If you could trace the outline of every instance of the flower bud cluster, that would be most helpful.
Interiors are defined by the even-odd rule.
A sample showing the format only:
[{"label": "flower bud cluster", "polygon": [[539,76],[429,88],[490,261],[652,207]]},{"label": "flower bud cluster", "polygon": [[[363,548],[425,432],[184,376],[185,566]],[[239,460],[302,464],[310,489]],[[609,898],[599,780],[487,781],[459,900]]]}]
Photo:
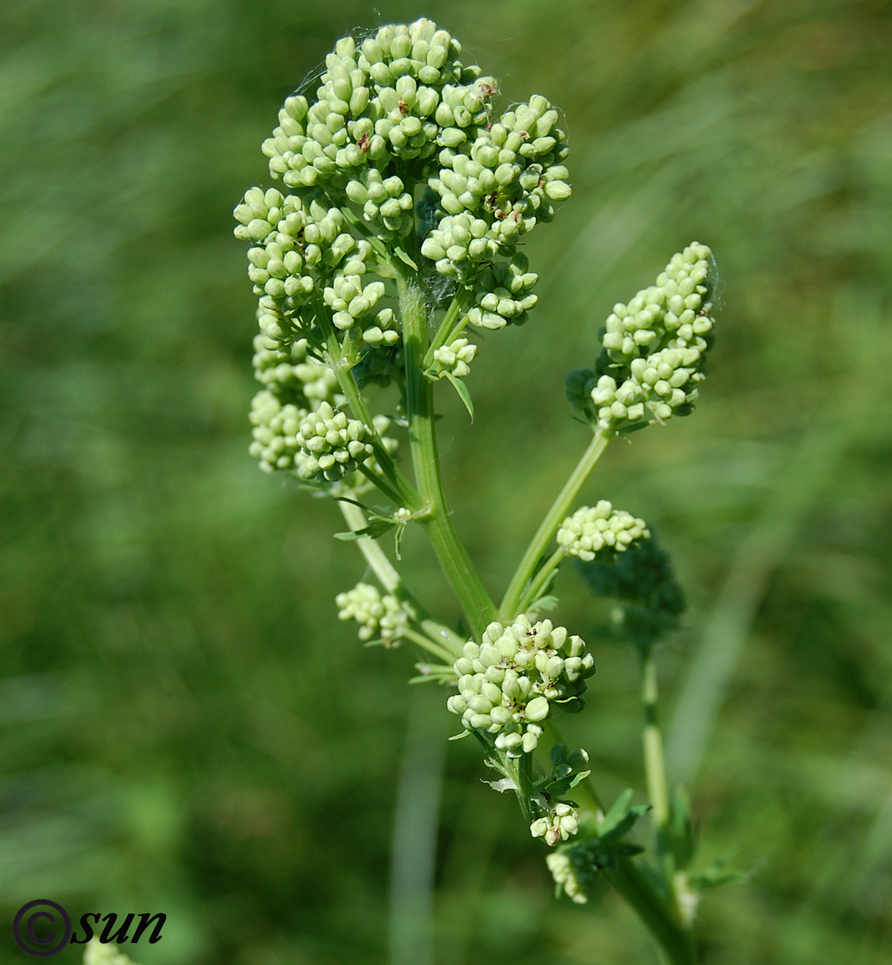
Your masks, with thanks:
[{"label": "flower bud cluster", "polygon": [[[249,276],[260,299],[258,316],[261,332],[271,338],[285,340],[294,335],[309,334],[317,324],[314,313],[301,311],[319,291],[323,292],[326,302],[338,301],[336,327],[345,330],[366,321],[370,310],[383,294],[383,283],[374,281],[367,292],[360,281],[369,270],[371,246],[368,241],[356,238],[350,233],[342,210],[331,205],[321,192],[315,189],[305,192],[304,196],[284,195],[274,189],[251,188],[234,211],[240,226],[235,229],[236,236],[254,243],[248,252]],[[350,297],[340,299],[332,292],[341,286]]]},{"label": "flower bud cluster", "polygon": [[264,472],[271,473],[278,469],[288,471],[297,469],[300,459],[301,448],[296,439],[300,426],[307,414],[307,410],[299,408],[295,403],[284,402],[272,390],[264,389],[253,397],[249,419],[253,426],[253,439],[248,452],[259,460],[260,467]]},{"label": "flower bud cluster", "polygon": [[[491,107],[498,83],[460,60],[461,45],[431,20],[423,18],[407,25],[385,25],[362,41],[343,37],[327,57],[315,92],[300,92],[286,99],[271,137],[263,145],[272,177],[284,184],[283,190],[251,188],[235,210],[236,236],[249,242],[249,275],[260,298],[260,332],[277,340],[308,337],[315,345],[325,341],[327,321],[319,316],[319,295],[330,310],[335,330],[374,349],[394,347],[402,335],[399,317],[380,304],[383,283],[366,275],[393,276],[385,246],[396,247],[418,229],[424,255],[434,260],[438,271],[466,289],[469,324],[490,329],[523,322],[537,299],[530,291],[537,278],[514,247],[537,222],[553,217],[555,204],[569,196],[564,136],[557,126],[558,114],[546,99],[538,95],[497,116]],[[365,360],[386,370],[375,380],[387,382],[403,364],[402,356],[387,354]],[[416,216],[413,186],[426,183],[431,202]]]},{"label": "flower bud cluster", "polygon": [[448,344],[436,349],[433,354],[435,365],[434,371],[439,376],[449,374],[460,379],[470,373],[470,365],[477,353],[477,346],[471,343],[465,338],[457,338]]},{"label": "flower bud cluster", "polygon": [[639,540],[649,538],[650,533],[643,520],[621,510],[615,510],[608,500],[600,500],[595,507],[583,507],[562,522],[556,537],[558,545],[569,555],[573,555],[590,562],[602,551],[622,552]]},{"label": "flower bud cluster", "polygon": [[354,471],[374,454],[368,430],[363,422],[350,418],[342,411],[334,411],[329,403],[323,402],[318,409],[307,414],[298,427],[294,440],[299,449],[296,460],[297,473],[304,479],[315,479],[333,482],[341,479],[346,472]]},{"label": "flower bud cluster", "polygon": [[575,872],[574,866],[567,854],[559,850],[546,855],[546,862],[558,888],[563,890],[574,903],[583,904],[589,901],[580,881]]},{"label": "flower bud cluster", "polygon": [[335,601],[339,609],[338,617],[342,620],[355,620],[359,626],[358,634],[361,641],[380,639],[388,648],[397,646],[414,616],[407,605],[390,594],[382,595],[375,586],[360,582],[351,590],[338,594]]},{"label": "flower bud cluster", "polygon": [[332,321],[335,327],[343,331],[349,330],[356,324],[369,319],[385,291],[384,282],[375,281],[363,286],[362,276],[364,265],[357,259],[355,263],[350,261],[344,269],[336,273],[331,284],[324,289],[323,297],[325,302],[332,310]]},{"label": "flower bud cluster", "polygon": [[[438,156],[442,167],[438,176],[429,179],[429,185],[440,197],[440,205],[446,216],[422,244],[422,254],[436,263],[437,270],[444,275],[467,279],[480,262],[491,259],[496,253],[510,255],[521,237],[535,226],[537,220],[550,220],[554,214],[554,203],[569,198],[568,171],[562,163],[568,153],[563,134],[556,126],[558,114],[544,97],[536,95],[528,102],[505,112],[494,124],[474,125],[467,131],[460,131]],[[482,87],[488,93],[492,85],[487,78]]]},{"label": "flower bud cluster", "polygon": [[[279,125],[262,147],[269,160],[272,177],[281,177],[288,188],[299,189],[328,182],[340,190],[358,169],[371,165],[382,169],[393,159],[425,159],[436,153],[438,136],[444,124],[440,110],[450,85],[466,85],[480,74],[477,68],[462,66],[458,41],[424,17],[409,25],[386,25],[358,45],[352,37],[342,38],[328,57],[313,104],[300,94],[288,99],[279,115]],[[451,124],[455,113],[450,110]]]},{"label": "flower bud cluster", "polygon": [[521,252],[515,252],[509,261],[496,262],[486,267],[474,278],[472,288],[476,304],[467,314],[468,321],[479,328],[498,329],[508,324],[520,325],[526,321],[528,311],[537,305],[538,296],[529,292],[538,280],[538,275],[528,270],[529,264],[526,255]]},{"label": "flower bud cluster", "polygon": [[513,757],[533,752],[544,729],[539,725],[551,714],[552,704],[564,705],[567,710],[581,707],[581,696],[586,688],[585,679],[595,672],[593,659],[579,636],[570,636],[564,627],[554,627],[550,619],[533,624],[522,614],[509,626],[494,621],[484,631],[482,643],[467,642],[462,655],[455,663],[459,693],[448,699],[448,710],[461,716],[465,729],[482,731],[495,735],[495,747]]},{"label": "flower bud cluster", "polygon": [[414,201],[412,196],[405,188],[403,180],[396,175],[384,179],[379,169],[373,167],[362,171],[358,179],[351,180],[346,186],[346,196],[357,205],[362,205],[363,217],[373,228],[376,236],[383,241],[389,241],[407,234],[414,226]]},{"label": "flower bud cluster", "polygon": [[705,377],[705,356],[713,341],[710,265],[711,253],[708,247],[696,242],[674,256],[654,285],[639,292],[628,304],[617,303],[602,332],[602,351],[592,371],[581,370],[568,376],[568,393],[578,408],[583,409],[602,431],[628,431],[655,421],[664,422],[673,415],[686,415],[691,411],[698,394],[698,385]]},{"label": "flower bud cluster", "polygon": [[548,845],[552,846],[556,845],[558,841],[567,839],[578,831],[578,813],[576,809],[567,803],[559,803],[550,808],[547,815],[532,822],[530,829],[532,837],[544,837]]},{"label": "flower bud cluster", "polygon": [[255,378],[262,384],[275,393],[288,396],[290,401],[295,402],[308,411],[316,404],[327,401],[334,405],[340,404],[345,399],[337,393],[337,377],[331,366],[308,357],[306,339],[299,339],[286,346],[260,333],[254,337],[253,365]]}]

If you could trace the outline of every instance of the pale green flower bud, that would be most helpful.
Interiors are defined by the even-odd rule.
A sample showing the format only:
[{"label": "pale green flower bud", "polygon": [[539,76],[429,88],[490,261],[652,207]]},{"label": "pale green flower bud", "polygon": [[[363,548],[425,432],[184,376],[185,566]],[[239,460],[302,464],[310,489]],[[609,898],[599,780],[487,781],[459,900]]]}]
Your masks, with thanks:
[{"label": "pale green flower bud", "polygon": [[107,943],[101,941],[99,937],[95,935],[85,947],[83,961],[84,965],[134,965],[130,958],[120,950],[116,944],[111,942]]},{"label": "pale green flower bud", "polygon": [[623,551],[640,540],[649,538],[650,534],[644,521],[624,511],[614,510],[610,501],[600,500],[595,507],[583,507],[563,521],[557,535],[557,544],[569,555],[577,556],[586,561],[592,561],[600,554]]}]

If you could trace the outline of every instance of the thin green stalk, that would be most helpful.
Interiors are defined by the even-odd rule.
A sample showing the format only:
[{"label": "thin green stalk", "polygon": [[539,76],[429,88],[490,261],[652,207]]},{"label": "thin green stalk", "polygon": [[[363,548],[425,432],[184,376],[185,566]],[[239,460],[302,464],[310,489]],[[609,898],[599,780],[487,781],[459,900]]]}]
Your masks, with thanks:
[{"label": "thin green stalk", "polygon": [[533,821],[531,798],[533,792],[532,767],[532,753],[522,753],[519,758],[510,758],[505,761],[507,769],[514,779],[516,786],[516,794],[518,802],[525,820],[528,825]]},{"label": "thin green stalk", "polygon": [[433,402],[433,385],[423,374],[423,362],[428,346],[427,326],[428,316],[422,293],[404,269],[398,269],[397,279],[404,339],[410,447],[417,489],[429,513],[420,521],[425,527],[440,563],[476,636],[495,618],[496,608],[485,589],[455,528],[442,484],[437,444]]},{"label": "thin green stalk", "polygon": [[535,571],[537,564],[546,551],[550,542],[611,438],[597,431],[591,442],[547,514],[526,550],[512,578],[499,609],[502,619],[513,620],[520,611],[519,606],[525,587]]},{"label": "thin green stalk", "polygon": [[523,594],[518,604],[518,610],[522,612],[526,611],[530,605],[537,600],[548,581],[552,573],[565,557],[565,552],[562,548],[558,548],[536,573]]},{"label": "thin green stalk", "polygon": [[[458,634],[431,618],[425,609],[405,586],[398,572],[377,542],[369,537],[362,536],[357,538],[357,544],[372,571],[385,589],[390,593],[409,602],[418,615],[418,623],[424,631],[435,651],[429,646],[424,647],[450,665],[461,652],[464,641]],[[339,505],[351,531],[356,532],[366,528],[367,521],[362,509],[351,502],[339,501]]]},{"label": "thin green stalk", "polygon": [[641,663],[642,699],[645,722],[643,737],[645,769],[649,800],[652,808],[653,820],[659,834],[664,836],[669,818],[669,803],[662,737],[657,717],[658,691],[656,665],[651,646],[642,655]]},{"label": "thin green stalk", "polygon": [[646,784],[662,867],[667,890],[677,911],[678,905],[674,882],[675,864],[667,839],[670,809],[662,735],[658,719],[658,688],[656,664],[653,653],[653,647],[648,647],[641,655],[641,695],[644,714],[643,743]]},{"label": "thin green stalk", "polygon": [[391,485],[384,483],[372,474],[364,473],[389,499],[413,511],[421,508],[421,497],[400,470],[387,451],[374,425],[374,421],[368,410],[352,372],[352,361],[344,353],[325,307],[317,303],[317,318],[326,336],[326,348],[340,388],[347,400],[354,415],[363,422],[373,437],[376,457],[383,474]]},{"label": "thin green stalk", "polygon": [[[627,901],[660,948],[670,965],[696,965],[697,957],[692,935],[680,922],[674,908],[636,858],[623,858],[618,861],[616,869],[602,869],[605,877],[622,897]],[[604,808],[590,778],[575,787],[573,793],[581,804],[596,812],[604,813]]]},{"label": "thin green stalk", "polygon": [[462,307],[465,295],[463,289],[459,289],[454,295],[445,315],[426,353],[423,364],[426,370],[434,363],[434,352],[452,338],[451,336]]},{"label": "thin green stalk", "polygon": [[452,663],[455,655],[432,641],[426,636],[407,627],[402,629],[401,633],[403,637],[442,660],[448,665]]}]

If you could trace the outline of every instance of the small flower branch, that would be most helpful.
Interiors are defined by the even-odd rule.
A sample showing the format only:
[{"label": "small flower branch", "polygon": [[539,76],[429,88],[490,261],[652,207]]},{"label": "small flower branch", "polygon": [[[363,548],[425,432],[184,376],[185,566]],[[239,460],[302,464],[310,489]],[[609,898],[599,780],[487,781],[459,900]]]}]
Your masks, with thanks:
[{"label": "small flower branch", "polygon": [[600,457],[606,448],[610,438],[606,433],[600,431],[595,433],[588,447],[546,515],[527,548],[508,586],[499,608],[500,615],[507,620],[521,612],[521,601],[526,587],[536,570],[538,564]]},{"label": "small flower branch", "polygon": [[[410,631],[405,631],[408,638],[446,663],[451,664],[460,651],[463,639],[447,627],[431,618],[423,606],[405,586],[399,574],[377,541],[367,536],[358,536],[356,542],[370,568],[386,590],[411,605],[426,636]],[[362,509],[350,501],[339,500],[339,505],[347,523],[353,532],[359,533],[366,527],[367,521]]]}]

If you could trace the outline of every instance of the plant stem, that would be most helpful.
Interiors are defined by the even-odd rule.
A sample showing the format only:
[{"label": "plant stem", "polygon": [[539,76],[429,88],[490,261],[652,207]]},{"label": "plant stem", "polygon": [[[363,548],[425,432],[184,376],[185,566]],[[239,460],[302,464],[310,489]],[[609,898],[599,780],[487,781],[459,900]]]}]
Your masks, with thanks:
[{"label": "plant stem", "polygon": [[668,830],[670,811],[663,743],[658,717],[658,689],[656,663],[651,645],[641,652],[641,695],[644,714],[643,745],[646,782],[661,863],[667,892],[677,913],[678,905],[675,883],[675,861],[668,842]]},{"label": "plant stem", "polygon": [[[608,881],[628,903],[652,936],[671,965],[696,965],[697,959],[692,935],[680,922],[673,905],[669,903],[666,896],[654,883],[651,876],[636,858],[620,858],[615,869],[604,868],[603,872]],[[597,813],[605,810],[590,778],[573,789],[573,793],[580,803]]]},{"label": "plant stem", "polygon": [[505,760],[506,768],[512,776],[517,787],[516,794],[518,802],[527,825],[531,824],[533,819],[531,797],[533,792],[532,769],[532,753],[522,753],[519,758],[513,758]]},{"label": "plant stem", "polygon": [[502,618],[511,621],[518,615],[520,601],[525,587],[535,571],[536,567],[572,504],[611,438],[600,432],[596,432],[591,442],[563,488],[549,510],[529,545],[508,587],[499,609]]},{"label": "plant stem", "polygon": [[478,638],[484,628],[495,618],[496,608],[485,589],[455,528],[442,484],[433,409],[433,385],[423,374],[423,362],[428,346],[428,315],[422,292],[404,268],[397,267],[397,283],[402,317],[407,383],[407,401],[410,447],[417,489],[429,513],[419,521],[425,526],[442,568],[456,594],[474,635]]},{"label": "plant stem", "polygon": [[652,936],[671,965],[696,965],[697,957],[693,937],[687,929],[683,928],[667,906],[666,900],[634,858],[619,859],[617,869],[604,869],[604,875],[633,909]]},{"label": "plant stem", "polygon": [[347,400],[354,415],[363,422],[373,437],[375,456],[384,475],[391,485],[384,483],[368,472],[363,472],[387,497],[411,510],[418,510],[421,506],[421,498],[394,462],[381,440],[352,372],[352,361],[345,355],[335,329],[321,300],[317,300],[316,313],[320,326],[326,334],[326,348],[340,388]]},{"label": "plant stem", "polygon": [[669,818],[669,803],[662,737],[657,717],[658,689],[656,667],[652,647],[648,647],[642,654],[641,661],[642,688],[641,692],[645,723],[643,733],[644,759],[648,796],[651,803],[654,823],[660,836],[664,836]]},{"label": "plant stem", "polygon": [[[390,593],[408,602],[418,615],[418,623],[426,633],[432,645],[424,647],[450,665],[460,653],[464,642],[461,637],[429,616],[424,608],[404,585],[399,574],[378,543],[369,537],[361,536],[356,541],[368,564],[384,588]],[[368,522],[361,508],[349,502],[339,501],[339,505],[350,529],[355,532],[364,529]]]},{"label": "plant stem", "polygon": [[518,604],[518,611],[523,612],[538,599],[550,576],[557,566],[561,563],[565,556],[564,548],[558,548],[536,573],[534,577],[529,583]]}]

